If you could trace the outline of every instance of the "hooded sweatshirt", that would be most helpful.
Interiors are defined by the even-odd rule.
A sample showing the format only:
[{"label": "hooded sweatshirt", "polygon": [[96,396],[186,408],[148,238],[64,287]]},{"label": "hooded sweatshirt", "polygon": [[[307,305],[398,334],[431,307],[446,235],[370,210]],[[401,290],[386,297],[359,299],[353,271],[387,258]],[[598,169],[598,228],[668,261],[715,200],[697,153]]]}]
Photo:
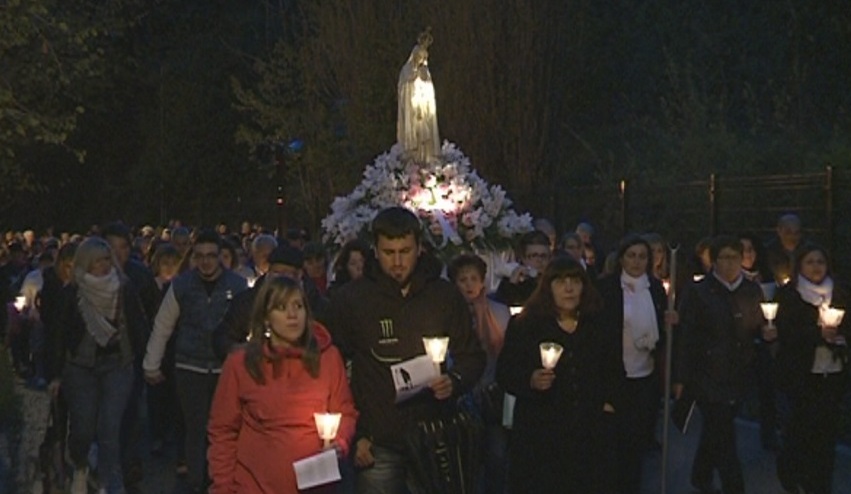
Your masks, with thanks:
[{"label": "hooded sweatshirt", "polygon": [[352,362],[351,386],[360,415],[357,436],[368,438],[379,445],[400,450],[404,447],[406,434],[414,429],[418,421],[434,419],[440,416],[444,403],[437,400],[429,390],[399,404],[395,403],[396,394],[390,369],[392,365],[425,354],[422,337],[449,336],[449,346],[446,366],[451,365],[448,372],[454,381],[453,393],[457,395],[471,388],[479,379],[485,367],[486,357],[472,328],[472,317],[465,300],[455,285],[440,277],[441,263],[425,253],[419,260],[412,276],[408,293],[404,296],[398,282],[382,272],[378,266],[373,266],[363,278],[350,282],[335,292],[331,302],[329,321],[335,341]]},{"label": "hooded sweatshirt", "polygon": [[[208,428],[209,443],[208,456],[210,476],[214,482],[209,493],[218,494],[230,493],[249,494],[257,493],[284,494],[298,492],[293,462],[321,452],[323,445],[317,431],[313,414],[327,412],[343,414],[335,442],[347,455],[355,429],[357,415],[346,378],[345,369],[340,353],[331,343],[330,335],[320,323],[315,323],[313,329],[320,351],[320,369],[318,378],[311,377],[301,361],[303,350],[299,348],[285,349],[276,374],[271,361],[266,360],[262,363],[266,384],[257,384],[245,368],[245,349],[241,348],[231,353],[225,362],[212,405]],[[309,492],[326,492],[320,487]]]}]

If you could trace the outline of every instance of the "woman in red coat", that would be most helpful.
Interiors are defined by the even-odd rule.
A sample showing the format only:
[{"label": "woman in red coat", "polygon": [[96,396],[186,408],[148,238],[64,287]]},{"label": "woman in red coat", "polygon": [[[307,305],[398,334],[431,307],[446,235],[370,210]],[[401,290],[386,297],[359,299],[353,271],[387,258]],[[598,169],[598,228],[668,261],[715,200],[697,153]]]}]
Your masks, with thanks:
[{"label": "woman in red coat", "polygon": [[[298,493],[293,462],[321,452],[324,445],[316,430],[314,413],[340,413],[342,417],[337,435],[332,444],[341,458],[346,456],[354,432],[357,415],[340,353],[331,343],[330,335],[324,327],[312,321],[303,290],[296,281],[281,277],[267,280],[259,292],[252,311],[249,343],[231,353],[225,362],[213,401],[208,428],[209,443],[208,458],[212,482],[211,493]],[[320,487],[309,492],[327,492]],[[324,486],[328,491],[336,486],[332,484]]]}]

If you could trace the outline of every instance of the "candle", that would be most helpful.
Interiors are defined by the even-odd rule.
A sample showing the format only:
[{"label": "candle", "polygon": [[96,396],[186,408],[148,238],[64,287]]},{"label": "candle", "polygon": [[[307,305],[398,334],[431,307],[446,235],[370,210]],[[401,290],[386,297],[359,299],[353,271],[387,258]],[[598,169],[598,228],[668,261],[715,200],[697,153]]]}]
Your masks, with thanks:
[{"label": "candle", "polygon": [[777,312],[778,308],[778,304],[774,302],[764,302],[759,304],[765,318],[768,322],[770,327],[773,327],[773,321],[776,317]]},{"label": "candle", "polygon": [[431,358],[439,374],[440,374],[440,364],[444,362],[448,347],[449,341],[449,337],[423,337],[423,342],[426,352]]},{"label": "candle", "polygon": [[247,286],[250,288],[254,287],[258,278],[252,276],[246,278]]},{"label": "candle", "polygon": [[336,437],[339,427],[341,417],[341,413],[314,413],[314,417],[318,434],[323,441],[325,448],[329,447],[332,440]]},{"label": "candle", "polygon": [[546,369],[550,370],[554,369],[563,351],[563,347],[557,343],[551,342],[543,342],[539,344],[542,366]]},{"label": "candle", "polygon": [[511,306],[509,307],[510,315],[512,315],[512,316],[520,314],[523,310],[523,306]]},{"label": "candle", "polygon": [[662,283],[664,289],[666,294],[670,294],[670,289],[671,285],[670,281],[667,280],[663,280]]},{"label": "candle", "polygon": [[765,318],[768,322],[767,326],[763,328],[762,332],[763,338],[766,342],[773,342],[777,337],[776,327],[774,326],[773,321],[776,317],[778,306],[778,304],[773,302],[764,302],[759,304]]},{"label": "candle", "polygon": [[819,321],[822,326],[833,327],[838,327],[841,323],[843,319],[845,311],[841,309],[834,308],[824,305],[819,308]]},{"label": "candle", "polygon": [[22,295],[21,296],[17,296],[15,299],[14,306],[18,312],[21,312],[26,306],[26,297]]}]

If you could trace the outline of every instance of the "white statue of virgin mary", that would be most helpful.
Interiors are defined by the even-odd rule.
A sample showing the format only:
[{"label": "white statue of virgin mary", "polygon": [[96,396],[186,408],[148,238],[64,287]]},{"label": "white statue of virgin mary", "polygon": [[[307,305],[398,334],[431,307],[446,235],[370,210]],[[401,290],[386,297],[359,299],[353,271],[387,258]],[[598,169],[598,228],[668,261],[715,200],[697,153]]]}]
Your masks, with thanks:
[{"label": "white statue of virgin mary", "polygon": [[418,41],[400,72],[397,89],[398,99],[397,142],[402,146],[405,158],[426,164],[438,155],[440,147],[437,119],[436,103],[434,89],[428,66],[428,48],[433,40],[429,28],[418,37]]}]

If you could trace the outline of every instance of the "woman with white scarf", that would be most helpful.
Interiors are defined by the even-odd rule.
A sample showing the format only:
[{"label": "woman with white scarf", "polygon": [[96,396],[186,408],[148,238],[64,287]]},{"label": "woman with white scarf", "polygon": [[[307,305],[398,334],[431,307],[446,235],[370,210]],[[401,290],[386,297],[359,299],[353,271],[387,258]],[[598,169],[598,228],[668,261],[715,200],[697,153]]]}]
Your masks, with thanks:
[{"label": "woman with white scarf", "polygon": [[61,389],[67,399],[70,411],[68,448],[75,468],[71,494],[87,494],[88,466],[87,457],[91,445],[96,438],[98,445],[98,476],[101,487],[100,492],[124,493],[120,456],[119,437],[122,418],[132,389],[134,355],[142,351],[147,333],[147,322],[136,290],[128,279],[118,268],[112,252],[106,241],[97,237],[90,237],[80,244],[74,258],[73,282],[67,287],[61,321],[64,329],[57,343],[59,363],[62,369]]},{"label": "woman with white scarf", "polygon": [[617,256],[621,270],[599,281],[599,288],[604,301],[605,330],[620,334],[623,374],[618,395],[620,402],[615,404],[617,429],[616,452],[618,491],[624,494],[639,494],[641,487],[642,456],[653,436],[653,429],[659,406],[661,375],[656,366],[656,351],[665,320],[666,296],[662,283],[652,274],[652,249],[648,242],[639,236],[628,236],[622,240]]},{"label": "woman with white scarf", "polygon": [[782,450],[778,458],[778,476],[785,490],[796,493],[799,487],[809,494],[830,494],[835,454],[835,445],[841,411],[841,403],[847,384],[848,353],[846,339],[851,333],[851,323],[847,314],[838,325],[821,315],[826,308],[833,307],[848,310],[849,294],[835,283],[830,272],[827,251],[815,245],[804,245],[796,256],[792,282],[779,291],[776,298],[779,304],[776,322],[780,344],[778,358],[779,368],[783,370],[780,378],[791,404],[791,413]]}]

